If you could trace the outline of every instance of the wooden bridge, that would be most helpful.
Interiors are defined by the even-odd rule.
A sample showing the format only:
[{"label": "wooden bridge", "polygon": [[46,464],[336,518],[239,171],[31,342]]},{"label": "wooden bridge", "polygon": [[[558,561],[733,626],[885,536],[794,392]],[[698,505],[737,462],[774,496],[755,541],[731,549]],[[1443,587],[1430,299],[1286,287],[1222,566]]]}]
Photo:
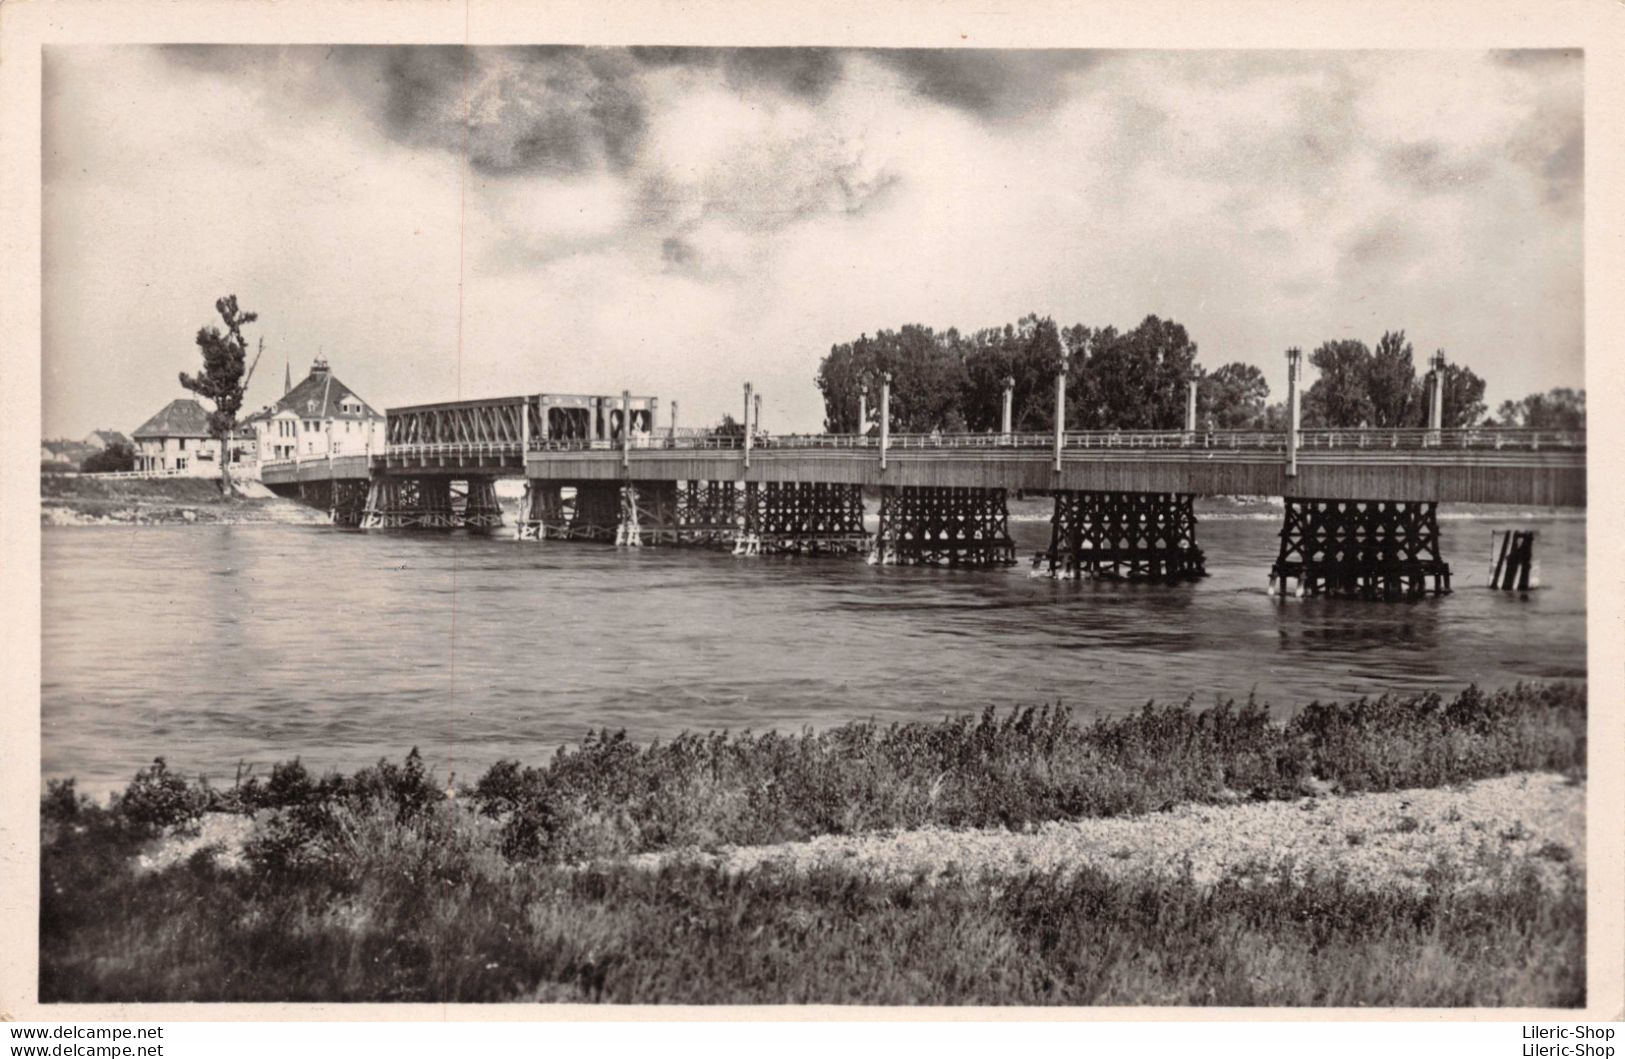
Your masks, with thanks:
[{"label": "wooden bridge", "polygon": [[[1053,495],[1052,542],[1034,561],[1058,576],[1113,576],[1169,580],[1200,576],[1204,568],[1191,501],[1201,495],[1276,495],[1286,499],[1281,551],[1271,577],[1284,590],[1402,597],[1449,590],[1449,569],[1438,550],[1436,505],[1457,502],[1579,507],[1586,501],[1585,434],[1498,428],[1236,431],[1120,431],[960,434],[893,434],[884,426],[868,435],[766,435],[749,426],[730,434],[654,427],[656,398],[542,395],[389,409],[386,450],[362,456],[314,457],[263,465],[265,484],[331,507],[335,521],[370,528],[494,528],[506,522],[493,486],[497,478],[524,479],[527,491],[514,527],[521,540],[588,539],[632,545],[710,543],[737,551],[864,552],[874,561],[991,565],[1015,561],[1005,504],[1010,493]],[[878,532],[864,525],[864,492],[880,497]]]}]

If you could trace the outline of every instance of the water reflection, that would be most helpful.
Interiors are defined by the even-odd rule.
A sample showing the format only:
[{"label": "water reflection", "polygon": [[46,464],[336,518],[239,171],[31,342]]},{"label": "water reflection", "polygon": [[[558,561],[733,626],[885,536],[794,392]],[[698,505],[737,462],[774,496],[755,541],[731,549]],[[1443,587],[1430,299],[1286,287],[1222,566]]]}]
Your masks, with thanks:
[{"label": "water reflection", "polygon": [[[737,559],[722,553],[525,542],[469,536],[385,535],[278,526],[47,529],[44,533],[43,771],[77,775],[89,788],[120,783],[157,753],[178,767],[229,778],[239,758],[264,764],[300,754],[310,766],[353,768],[418,745],[441,769],[475,773],[504,755],[535,761],[594,726],[626,727],[636,739],[718,727],[791,728],[869,717],[900,720],[1016,703],[1064,701],[1083,713],[1116,714],[1156,701],[1258,696],[1282,710],[1314,699],[1585,675],[1584,522],[1538,522],[1546,588],[1524,599],[1471,584],[1478,556],[1465,553],[1484,527],[1462,529],[1455,595],[1411,603],[1275,599],[1264,590],[1278,529],[1271,521],[1212,521],[1201,525],[1211,576],[1192,584],[1159,587],[1032,577],[1025,566],[988,573],[870,566],[850,559]],[[1023,555],[1042,547],[1048,526],[1021,522],[1013,528]]]}]

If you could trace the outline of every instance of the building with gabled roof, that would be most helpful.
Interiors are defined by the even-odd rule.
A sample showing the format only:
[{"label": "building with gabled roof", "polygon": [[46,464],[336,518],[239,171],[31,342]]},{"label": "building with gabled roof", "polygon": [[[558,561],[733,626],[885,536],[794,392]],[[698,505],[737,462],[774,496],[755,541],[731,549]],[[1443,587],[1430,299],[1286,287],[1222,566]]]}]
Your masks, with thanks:
[{"label": "building with gabled roof", "polygon": [[334,376],[325,358],[317,357],[306,377],[290,387],[286,377],[284,396],[275,403],[243,420],[244,426],[252,426],[258,440],[257,451],[261,461],[311,456],[359,454],[383,449],[385,417]]},{"label": "building with gabled roof", "polygon": [[133,432],[136,457],[135,470],[193,474],[203,476],[219,474],[219,442],[210,435],[208,413],[197,400],[189,398],[177,398],[162,408]]}]

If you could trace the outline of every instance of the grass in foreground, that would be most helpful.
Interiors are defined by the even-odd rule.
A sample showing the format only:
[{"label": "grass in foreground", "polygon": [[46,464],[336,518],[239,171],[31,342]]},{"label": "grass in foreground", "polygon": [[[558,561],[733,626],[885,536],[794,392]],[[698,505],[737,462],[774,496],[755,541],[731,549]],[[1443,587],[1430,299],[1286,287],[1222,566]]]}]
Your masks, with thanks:
[{"label": "grass in foreground", "polygon": [[[783,841],[823,833],[941,825],[1019,825],[1052,819],[1153,810],[1177,802],[1297,796],[1315,782],[1353,791],[1433,786],[1529,769],[1584,771],[1585,688],[1550,686],[1308,707],[1283,726],[1255,707],[1165,708],[1082,726],[1058,709],[923,724],[845,726],[820,733],[692,736],[643,747],[601,732],[539,769],[499,763],[458,802],[448,802],[416,754],[350,776],[313,778],[295,763],[224,791],[185,781],[155,764],[107,808],[53,784],[43,806],[41,992],[43,1000],[600,1000],[646,1002],[1083,1003],[1574,1006],[1584,1002],[1584,892],[1577,882],[1554,896],[1528,879],[1490,894],[1450,894],[1446,879],[1428,895],[1360,893],[1331,878],[1292,883],[1236,878],[1209,889],[1184,878],[1132,883],[1095,874],[927,885],[760,871],[734,877],[692,866],[652,873],[604,862],[582,871],[564,865],[675,846]],[[224,871],[206,854],[162,873],[135,875],[130,860],[143,843],[212,809],[259,813],[245,872]]]},{"label": "grass in foreground", "polygon": [[1578,885],[1554,896],[1529,883],[1491,894],[1406,896],[1357,892],[1331,879],[1250,885],[1240,878],[1202,889],[1187,879],[1126,883],[1095,873],[1010,880],[883,884],[831,871],[803,877],[766,870],[733,877],[690,866],[649,873],[612,865],[584,871],[520,865],[493,855],[454,808],[442,805],[404,826],[382,812],[353,817],[347,859],[287,872],[224,872],[203,857],[159,875],[63,878],[61,860],[48,869],[40,990],[46,1001],[552,1001],[672,1003],[1470,1005],[1578,1006],[1584,1003],[1584,894]]}]

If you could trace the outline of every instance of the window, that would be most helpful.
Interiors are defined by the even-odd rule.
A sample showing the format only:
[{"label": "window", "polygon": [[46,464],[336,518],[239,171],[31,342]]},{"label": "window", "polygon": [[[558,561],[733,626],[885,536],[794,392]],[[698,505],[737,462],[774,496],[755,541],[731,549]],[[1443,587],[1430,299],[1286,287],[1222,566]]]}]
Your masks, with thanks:
[{"label": "window", "polygon": [[187,466],[187,459],[184,457],[177,457],[175,461],[175,470],[185,470]]},{"label": "window", "polygon": [[179,438],[179,449],[185,452],[186,448],[187,439],[185,438]]}]

